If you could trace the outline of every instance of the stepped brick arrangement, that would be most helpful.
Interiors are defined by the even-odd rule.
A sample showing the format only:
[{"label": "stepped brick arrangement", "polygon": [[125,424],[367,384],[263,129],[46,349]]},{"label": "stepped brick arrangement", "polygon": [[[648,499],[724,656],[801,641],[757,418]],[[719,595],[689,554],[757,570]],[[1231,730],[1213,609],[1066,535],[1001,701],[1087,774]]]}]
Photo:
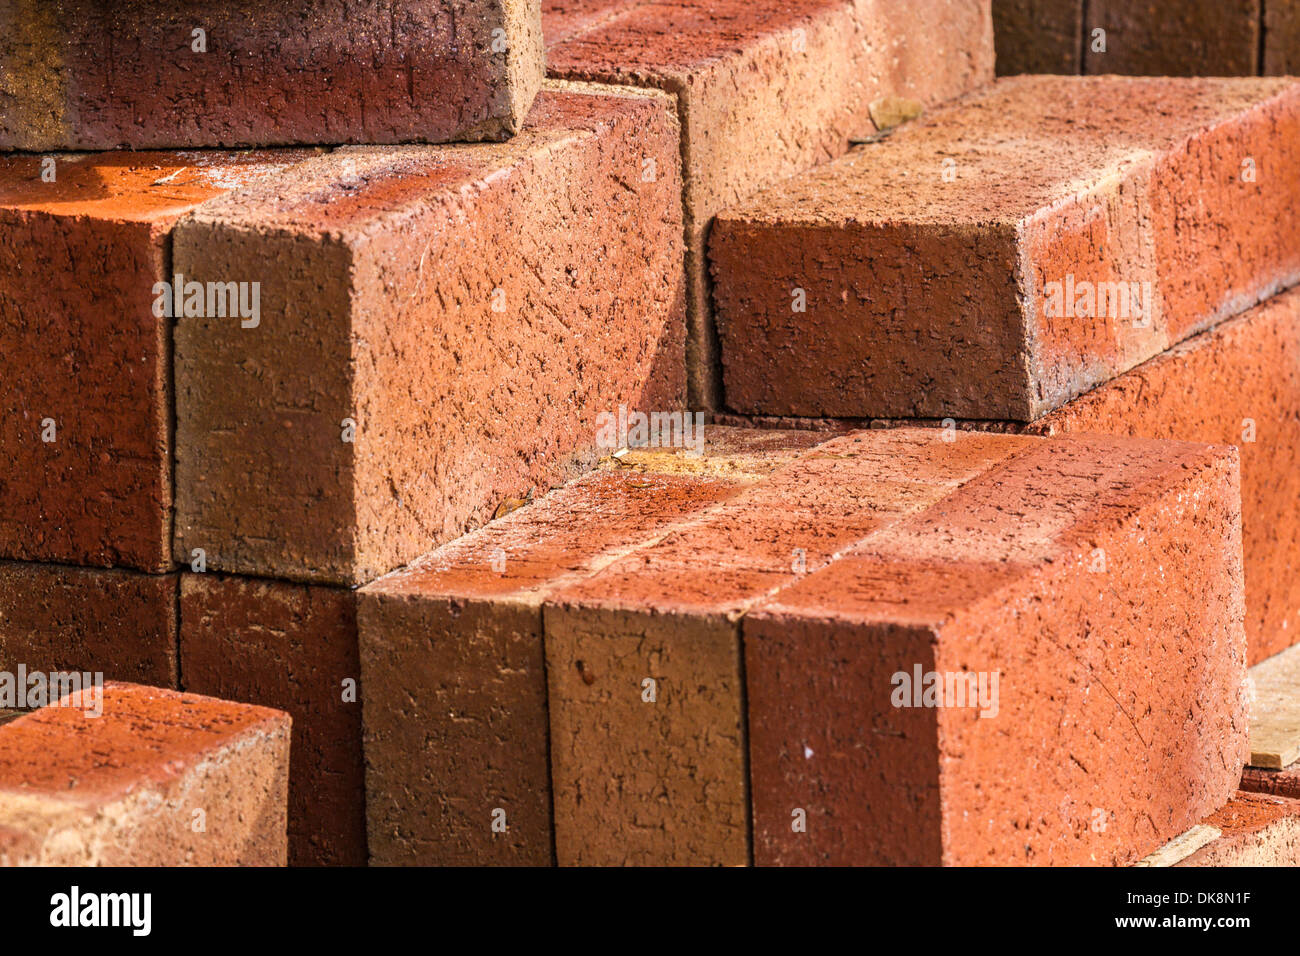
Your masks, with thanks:
[{"label": "stepped brick arrangement", "polygon": [[853,137],[873,132],[896,97],[930,105],[959,95],[992,78],[993,40],[988,0],[662,0],[545,0],[543,8],[548,68],[551,76],[655,87],[674,95],[681,120],[691,324],[687,355],[694,404],[715,408],[720,401],[717,348],[712,325],[704,244],[714,215],[759,188],[843,153]]},{"label": "stepped brick arrangement", "polygon": [[[828,440],[757,475],[708,467],[686,475],[633,469],[597,473],[364,589],[360,615],[371,846],[376,862],[544,861],[548,854],[543,733],[548,720],[555,845],[559,863],[747,863],[748,793],[752,794],[755,863],[1123,862],[1135,844],[1159,845],[1227,800],[1245,756],[1244,653],[1235,452],[1206,446],[1119,439],[1052,439],[897,430],[856,433]],[[918,672],[1000,674],[1000,721],[985,721],[977,710],[890,707],[894,681]],[[1144,706],[1155,661],[1181,701],[1153,711]],[[1056,740],[1043,699],[1071,706],[1070,741]],[[1155,599],[1171,579],[1194,581],[1192,605]],[[1042,774],[1003,775],[990,798],[989,767],[1044,767]],[[1089,815],[1101,806],[1110,824],[1093,834]],[[807,831],[790,829],[795,811],[806,814]],[[1095,695],[1078,687],[1096,680],[1111,688]],[[1034,512],[1008,512],[1008,503],[1033,502]],[[862,725],[889,731],[862,742]],[[493,831],[494,811],[515,828]]]},{"label": "stepped brick arrangement", "polygon": [[993,0],[998,73],[1002,75],[1022,73],[1117,74],[1181,76],[1274,75],[1294,74],[1296,59],[1300,54],[1300,12],[1291,0],[1223,0],[1147,0],[1141,3],[1116,0]]},{"label": "stepped brick arrangement", "polygon": [[290,719],[277,711],[137,685],[110,683],[98,689],[82,691],[0,727],[0,864],[77,866],[284,865],[285,856],[285,814]]},{"label": "stepped brick arrangement", "polygon": [[176,148],[503,139],[517,132],[542,81],[541,16],[537,0],[289,0],[255,10],[217,0],[184,0],[164,5],[141,2],[111,5],[89,0],[14,0],[0,12],[0,150]]},{"label": "stepped brick arrangement", "polygon": [[[1290,174],[1300,149],[1300,85],[1290,81],[1024,77],[1006,79],[879,142],[763,192],[717,217],[711,240],[727,406],[738,412],[765,415],[1032,419],[1218,320],[1227,317],[1300,278],[1300,179]],[[1232,256],[1222,255],[1223,234],[1232,235]]]},{"label": "stepped brick arrangement", "polygon": [[299,165],[291,181],[273,180],[204,205],[176,230],[174,268],[201,283],[238,277],[261,285],[261,316],[256,328],[221,316],[181,317],[176,328],[177,428],[177,561],[188,562],[197,548],[213,570],[358,585],[401,565],[490,514],[500,499],[570,478],[593,452],[597,415],[624,405],[646,409],[681,407],[684,385],[682,354],[684,291],[674,277],[682,242],[676,120],[663,94],[559,86],[543,94],[521,135],[502,145],[342,150]]},{"label": "stepped brick arrangement", "polygon": [[[1300,98],[1300,3],[1084,0],[284,0],[263,11],[215,1],[11,0],[0,11],[0,865],[936,865],[1279,866],[1300,863]],[[108,680],[100,715],[67,693]]]}]

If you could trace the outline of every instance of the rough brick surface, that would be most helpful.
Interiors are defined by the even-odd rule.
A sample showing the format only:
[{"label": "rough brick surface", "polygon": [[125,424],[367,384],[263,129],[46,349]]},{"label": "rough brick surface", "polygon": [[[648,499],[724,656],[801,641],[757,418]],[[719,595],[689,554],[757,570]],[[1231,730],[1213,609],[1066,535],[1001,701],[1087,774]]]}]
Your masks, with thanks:
[{"label": "rough brick surface", "polygon": [[1300,5],[1293,2],[1265,3],[1264,18],[1264,44],[1262,72],[1267,75],[1300,75]]},{"label": "rough brick surface", "polygon": [[283,865],[285,861],[285,823],[290,721],[283,713],[168,690],[111,682],[103,687],[102,715],[88,716],[75,696],[0,727],[0,863],[11,865],[110,866],[168,866]]},{"label": "rough brick surface", "polygon": [[[762,864],[1118,864],[1139,859],[1225,803],[1247,753],[1237,472],[1232,448],[1092,437],[1043,444],[1018,436],[962,435],[949,444],[933,431],[897,430],[846,435],[820,447],[856,468],[877,468],[876,501],[898,501],[900,514],[839,559],[752,609],[743,622],[748,697],[755,862]],[[988,695],[975,706],[916,706],[898,676],[933,674],[981,678]],[[930,459],[926,468],[901,467],[881,450],[910,441]],[[982,463],[961,451],[970,445],[982,451]]]},{"label": "rough brick surface", "polygon": [[200,203],[283,169],[305,152],[115,154],[47,159],[33,156],[0,156],[0,347],[6,363],[0,381],[0,557],[162,571],[170,565],[172,485],[169,438],[171,397],[170,322],[154,315],[154,283],[168,280],[169,233],[176,220]]},{"label": "rough brick surface", "polygon": [[[383,864],[546,863],[552,859],[551,784],[548,756],[547,675],[543,659],[543,602],[567,583],[664,534],[679,521],[724,501],[820,440],[817,436],[712,429],[703,456],[653,449],[634,451],[527,508],[451,544],[362,590],[359,617],[365,707],[368,821],[372,861]],[[581,857],[587,839],[567,828],[557,846],[561,863]],[[551,696],[561,710],[568,708],[567,675],[551,673]],[[557,758],[561,775],[580,772],[567,753]],[[504,810],[507,831],[492,831],[492,814]]]},{"label": "rough brick surface", "polygon": [[1029,74],[1077,74],[1081,72],[1083,17],[1083,0],[993,0],[992,12],[995,35],[996,65],[998,75]]},{"label": "rough brick surface", "polygon": [[43,150],[359,143],[434,142],[504,138],[516,132],[542,81],[541,27],[538,0],[308,0],[267,5],[255,11],[220,0],[131,0],[111,5],[91,0],[14,0],[0,9],[0,149]]},{"label": "rough brick surface", "polygon": [[1240,786],[1243,791],[1300,799],[1300,762],[1278,770],[1252,767],[1248,766],[1244,769]]},{"label": "rough brick surface", "polygon": [[1240,452],[1249,663],[1254,664],[1300,641],[1300,491],[1300,470],[1296,465],[1296,450],[1300,445],[1300,292],[1287,292],[1238,317],[1190,339],[1095,390],[1071,402],[1031,426],[1030,431],[1046,434],[1091,432],[1239,445]]},{"label": "rough brick surface", "polygon": [[[713,228],[712,251],[728,406],[736,412],[764,415],[1010,419],[1028,421],[1300,278],[1300,179],[1292,175],[1300,142],[1300,84],[1276,79],[1154,79],[1115,77],[1011,77],[818,170],[779,184],[719,216]],[[1118,283],[1138,288],[1142,309],[1120,299]],[[1107,283],[1101,306],[1085,297],[1086,284]]]},{"label": "rough brick surface", "polygon": [[[1257,74],[1262,0],[1146,0],[1137,4],[1129,0],[1089,0],[1084,29],[1088,36],[1083,73],[1160,76],[1244,76]],[[1102,52],[1092,41],[1092,30],[1105,29],[1105,48]]]},{"label": "rough brick surface", "polygon": [[884,96],[899,96],[931,104],[956,96],[992,78],[993,64],[992,22],[986,0],[661,0],[545,0],[543,11],[549,73],[558,76],[657,87],[675,95],[682,123],[691,326],[687,349],[692,401],[696,407],[715,407],[720,396],[717,346],[711,325],[705,242],[712,216],[760,187],[844,153],[852,137],[873,131],[869,107]]},{"label": "rough brick surface", "polygon": [[1222,808],[1206,818],[1205,823],[1218,829],[1220,836],[1176,864],[1181,867],[1223,867],[1300,866],[1300,801],[1262,794],[1239,792]]},{"label": "rough brick surface", "polygon": [[598,416],[624,405],[649,410],[677,408],[683,400],[684,294],[678,272],[682,246],[677,124],[666,97],[654,92],[563,88],[542,95],[523,132],[507,144],[343,150],[299,166],[291,185],[252,190],[206,206],[176,231],[175,267],[202,280],[261,281],[261,325],[251,329],[229,319],[183,318],[177,326],[177,556],[204,548],[209,568],[335,583],[365,583],[489,517],[500,501],[561,482],[594,455]]},{"label": "rough brick surface", "polygon": [[355,594],[343,589],[187,573],[181,582],[181,670],[185,690],[285,710],[293,719],[288,818],[289,860],[292,865],[364,865],[366,857],[360,703]]},{"label": "rough brick surface", "polygon": [[106,679],[130,681],[174,688],[177,682],[176,625],[177,576],[0,561],[0,670],[12,672],[21,664],[31,671],[101,672]]}]

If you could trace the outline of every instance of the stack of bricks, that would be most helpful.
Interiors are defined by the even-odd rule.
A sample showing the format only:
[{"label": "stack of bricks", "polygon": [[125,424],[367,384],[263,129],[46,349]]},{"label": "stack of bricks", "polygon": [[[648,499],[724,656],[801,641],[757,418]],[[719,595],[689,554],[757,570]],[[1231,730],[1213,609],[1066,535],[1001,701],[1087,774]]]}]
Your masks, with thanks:
[{"label": "stack of bricks", "polygon": [[[1300,83],[1279,77],[1292,45],[1278,12],[1253,2],[1222,32],[1203,17],[1156,43],[1123,5],[967,0],[299,0],[235,18],[228,4],[188,0],[146,17],[111,16],[90,0],[10,4],[0,28],[0,671],[102,673],[124,704],[163,714],[156,748],[101,730],[138,782],[87,767],[88,797],[25,832],[0,807],[0,862],[576,865],[1282,863],[1300,851],[1285,701],[1300,672],[1277,659],[1300,637],[1300,292]],[[50,707],[0,729],[0,788],[39,801],[78,765],[38,768],[30,752],[67,717]],[[216,851],[181,839],[176,774],[245,734],[253,743],[202,783],[229,837]],[[83,828],[75,814],[154,791],[174,816],[142,821],[129,839]],[[994,73],[1172,73],[1160,56],[1227,79],[1007,75]],[[1108,29],[1112,61],[1094,62],[1085,38],[1094,20]],[[67,726],[69,754],[92,738]],[[151,764],[176,750],[170,777]]]}]

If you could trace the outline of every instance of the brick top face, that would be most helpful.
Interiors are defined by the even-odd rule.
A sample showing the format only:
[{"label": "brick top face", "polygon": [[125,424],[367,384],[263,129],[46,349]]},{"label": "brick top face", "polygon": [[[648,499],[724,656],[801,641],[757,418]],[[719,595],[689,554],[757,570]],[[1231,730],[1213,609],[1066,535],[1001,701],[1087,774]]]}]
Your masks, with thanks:
[{"label": "brick top face", "polygon": [[[724,218],[747,222],[788,225],[837,225],[853,223],[988,224],[1013,225],[1081,192],[1110,188],[1133,169],[1254,107],[1275,99],[1300,100],[1300,84],[1288,79],[1230,78],[1169,79],[1165,78],[1025,76],[1000,79],[989,87],[898,129],[893,135],[800,176],[763,191],[725,213]],[[943,161],[952,160],[954,176],[944,177]]]},{"label": "brick top face", "polygon": [[246,152],[113,152],[53,159],[53,182],[42,177],[50,168],[45,157],[20,155],[0,156],[0,210],[21,213],[39,213],[59,217],[82,217],[119,222],[171,223],[200,204],[283,171],[313,154],[305,150],[261,150]]},{"label": "brick top face", "polygon": [[84,706],[49,706],[0,727],[0,793],[35,794],[86,805],[117,796],[144,784],[163,783],[183,775],[199,762],[248,734],[287,730],[290,718],[279,711],[157,688],[111,682],[103,685],[102,715],[89,717]]}]

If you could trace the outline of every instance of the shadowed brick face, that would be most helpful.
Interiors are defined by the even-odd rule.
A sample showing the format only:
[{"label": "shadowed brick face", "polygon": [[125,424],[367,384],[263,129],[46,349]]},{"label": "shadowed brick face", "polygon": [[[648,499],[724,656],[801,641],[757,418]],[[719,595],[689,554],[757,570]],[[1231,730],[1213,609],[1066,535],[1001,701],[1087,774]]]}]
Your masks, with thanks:
[{"label": "shadowed brick face", "polygon": [[177,576],[0,561],[0,670],[13,672],[22,664],[30,671],[102,672],[106,679],[131,681],[166,687],[177,686],[176,618]]},{"label": "shadowed brick face", "polygon": [[1081,34],[1083,27],[1083,0],[993,0],[992,11],[995,35],[997,74],[1002,75],[1025,74],[1077,74],[1081,72]]},{"label": "shadowed brick face", "polygon": [[898,96],[933,104],[968,91],[991,78],[993,66],[992,23],[987,0],[616,0],[545,0],[542,13],[551,76],[656,87],[675,95],[682,125],[691,328],[687,346],[691,393],[695,407],[715,407],[720,397],[717,375],[718,350],[711,326],[705,244],[712,217],[759,188],[844,153],[851,137],[874,131],[869,107],[881,97]]},{"label": "shadowed brick face", "polygon": [[171,321],[154,315],[155,283],[169,280],[170,232],[178,219],[203,202],[277,172],[308,154],[298,151],[248,153],[121,153],[52,159],[30,156],[0,157],[0,347],[5,363],[0,382],[0,557],[162,571],[171,565]]},{"label": "shadowed brick face", "polygon": [[345,589],[190,573],[181,576],[181,670],[185,690],[285,710],[293,719],[288,821],[290,863],[296,865],[364,865],[366,858],[360,729],[361,725],[355,594]]},{"label": "shadowed brick face", "polygon": [[27,150],[263,146],[305,144],[429,142],[502,139],[517,132],[542,81],[541,25],[537,0],[292,0],[253,7],[216,0],[121,0],[113,4],[90,0],[9,0],[0,11],[0,149]]},{"label": "shadowed brick face", "polygon": [[1027,421],[1300,279],[1300,180],[1292,174],[1300,142],[1300,87],[1288,80],[1012,77],[901,129],[889,138],[763,192],[717,218],[711,244],[728,407],[753,415],[1002,419]]},{"label": "shadowed brick face", "polygon": [[1300,641],[1300,473],[1295,452],[1300,446],[1300,292],[1289,292],[1189,340],[1070,403],[1031,426],[1031,431],[1043,434],[1099,433],[1234,444],[1240,448],[1249,663],[1256,663]]},{"label": "shadowed brick face", "polygon": [[75,866],[277,866],[285,863],[285,816],[289,747],[289,718],[277,711],[137,685],[110,683],[103,687],[102,714],[89,718],[81,706],[50,706],[0,727],[0,864]]},{"label": "shadowed brick face", "polygon": [[[1088,0],[1085,32],[1088,36],[1084,72],[1091,74],[1111,73],[1154,76],[1241,76],[1257,74],[1261,6],[1291,6],[1289,0],[1115,0]],[[1094,48],[1091,35],[1097,27],[1105,30],[1105,52]]]},{"label": "shadowed brick face", "polygon": [[246,191],[203,209],[177,230],[175,267],[200,279],[261,280],[261,324],[250,329],[228,319],[181,319],[177,327],[177,559],[203,547],[210,568],[325,582],[363,584],[489,517],[500,500],[571,477],[593,455],[600,411],[679,408],[685,391],[682,358],[684,295],[676,268],[682,245],[676,121],[662,93],[571,88],[543,93],[523,133],[506,144],[342,150],[300,166],[291,185]]}]

